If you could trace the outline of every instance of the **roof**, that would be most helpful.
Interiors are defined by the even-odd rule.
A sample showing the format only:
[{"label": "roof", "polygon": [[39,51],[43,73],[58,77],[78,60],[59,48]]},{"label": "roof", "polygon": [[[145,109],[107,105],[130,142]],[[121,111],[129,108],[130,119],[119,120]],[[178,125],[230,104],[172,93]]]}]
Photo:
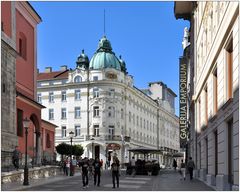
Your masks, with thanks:
[{"label": "roof", "polygon": [[38,107],[42,109],[45,108],[47,108],[34,100],[30,98],[18,91],[16,91],[16,97],[21,97],[26,100],[33,104],[33,105]]},{"label": "roof", "polygon": [[42,122],[50,125],[56,128],[57,126],[58,128],[58,126],[43,119],[41,119]]},{"label": "roof", "polygon": [[37,76],[37,80],[40,81],[44,80],[59,79],[64,79],[68,78],[69,69],[68,71],[68,69],[64,71],[47,72],[43,73],[39,73]]}]

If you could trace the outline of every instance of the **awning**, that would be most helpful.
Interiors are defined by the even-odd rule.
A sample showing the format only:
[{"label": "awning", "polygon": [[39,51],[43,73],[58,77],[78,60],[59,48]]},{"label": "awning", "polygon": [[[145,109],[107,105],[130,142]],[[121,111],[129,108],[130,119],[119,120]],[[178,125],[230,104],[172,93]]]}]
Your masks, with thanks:
[{"label": "awning", "polygon": [[171,156],[176,157],[183,157],[184,156],[183,153],[179,152],[177,153],[175,153]]},{"label": "awning", "polygon": [[128,151],[130,152],[144,154],[145,155],[146,154],[159,153],[163,150],[158,149],[148,148],[143,147],[139,147],[137,148],[129,149]]}]

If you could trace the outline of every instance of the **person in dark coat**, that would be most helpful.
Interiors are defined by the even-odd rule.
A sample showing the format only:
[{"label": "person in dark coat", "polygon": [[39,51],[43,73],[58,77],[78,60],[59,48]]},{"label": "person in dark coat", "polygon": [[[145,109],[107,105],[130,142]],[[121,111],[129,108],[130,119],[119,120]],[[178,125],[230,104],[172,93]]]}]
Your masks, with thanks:
[{"label": "person in dark coat", "polygon": [[173,161],[173,166],[175,171],[176,171],[177,163],[175,159]]},{"label": "person in dark coat", "polygon": [[19,168],[19,159],[20,153],[18,149],[18,146],[15,146],[15,150],[13,151],[12,160],[13,164],[17,171]]},{"label": "person in dark coat", "polygon": [[113,188],[115,188],[115,178],[117,182],[117,187],[119,187],[119,165],[120,167],[119,161],[116,156],[115,158],[114,156],[113,161],[112,165],[111,163],[112,176]]},{"label": "person in dark coat", "polygon": [[100,186],[100,181],[101,173],[101,169],[102,165],[101,160],[100,162],[98,158],[95,159],[97,160],[95,160],[93,165],[94,167],[94,184],[95,186],[97,182],[97,186]]},{"label": "person in dark coat", "polygon": [[89,187],[88,186],[88,175],[89,161],[87,157],[85,157],[81,163],[80,165],[82,168],[82,174],[83,188]]},{"label": "person in dark coat", "polygon": [[189,157],[189,162],[188,160],[187,166],[190,176],[190,180],[194,179],[193,178],[193,170],[195,167],[194,160],[193,162],[192,157]]}]

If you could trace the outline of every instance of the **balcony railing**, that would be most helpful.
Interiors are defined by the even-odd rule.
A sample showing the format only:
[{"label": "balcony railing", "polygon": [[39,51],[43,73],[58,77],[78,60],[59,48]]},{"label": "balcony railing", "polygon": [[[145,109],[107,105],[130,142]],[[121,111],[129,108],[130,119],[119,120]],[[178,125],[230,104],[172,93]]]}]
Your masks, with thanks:
[{"label": "balcony railing", "polygon": [[[86,136],[86,140],[91,140],[93,137],[95,141],[122,141],[122,139],[121,135],[98,135],[100,136],[92,135],[88,135],[90,136]],[[124,138],[125,143],[126,142],[130,142],[130,137],[126,136]]]}]

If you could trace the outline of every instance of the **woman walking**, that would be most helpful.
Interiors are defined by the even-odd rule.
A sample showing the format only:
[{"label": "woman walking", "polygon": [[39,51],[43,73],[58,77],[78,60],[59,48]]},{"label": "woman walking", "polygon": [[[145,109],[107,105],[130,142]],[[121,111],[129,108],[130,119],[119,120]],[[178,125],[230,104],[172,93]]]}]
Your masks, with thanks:
[{"label": "woman walking", "polygon": [[180,178],[186,180],[186,166],[184,162],[183,163],[183,159],[181,160],[180,169],[182,178]]}]

